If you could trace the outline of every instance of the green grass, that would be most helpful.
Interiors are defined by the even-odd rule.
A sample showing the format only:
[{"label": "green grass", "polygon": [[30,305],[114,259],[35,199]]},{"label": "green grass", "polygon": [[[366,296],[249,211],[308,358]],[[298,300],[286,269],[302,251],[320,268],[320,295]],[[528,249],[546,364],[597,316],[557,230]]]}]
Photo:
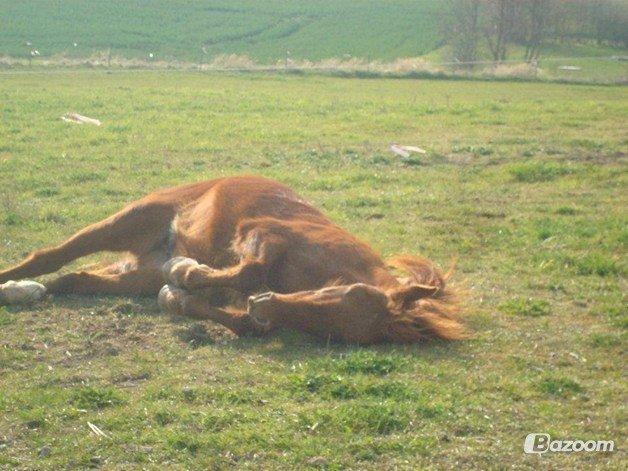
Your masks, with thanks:
[{"label": "green grass", "polygon": [[[229,75],[164,72],[51,71],[47,74],[16,71],[0,75],[0,266],[16,262],[32,249],[54,244],[156,188],[223,175],[257,173],[287,182],[339,223],[386,255],[420,252],[446,268],[458,256],[454,283],[462,289],[472,338],[458,343],[368,347],[326,345],[295,333],[282,333],[268,339],[237,339],[218,326],[160,315],[155,299],[59,297],[36,306],[0,308],[0,467],[27,469],[103,468],[244,469],[455,469],[539,468],[538,457],[522,454],[524,436],[531,432],[547,432],[560,439],[613,439],[622,450],[625,333],[628,324],[623,293],[626,243],[626,121],[628,94],[626,87],[335,78],[311,76]],[[625,468],[625,457],[618,452],[611,454],[559,453],[543,456],[543,464],[556,469]],[[391,142],[422,146],[429,153],[410,162],[387,151]],[[58,118],[70,110],[103,120],[102,127],[71,125]],[[113,258],[98,254],[63,270]],[[92,434],[87,421],[99,427],[109,438]]]},{"label": "green grass", "polygon": [[81,409],[100,409],[106,407],[118,405],[124,403],[118,392],[113,388],[100,389],[92,387],[86,387],[84,388],[74,390],[70,399],[70,403]]},{"label": "green grass", "polygon": [[[219,68],[251,68],[256,65],[283,68],[287,58],[294,69],[309,70],[313,64],[335,73],[379,77],[391,73],[421,77],[470,74],[483,79],[497,78],[592,83],[626,83],[628,68],[625,61],[611,59],[627,55],[626,49],[592,42],[550,41],[543,45],[538,70],[533,71],[525,65],[525,48],[519,44],[508,44],[508,61],[521,61],[493,68],[488,45],[484,39],[479,43],[478,60],[487,62],[476,67],[473,72],[465,72],[452,65],[456,61],[442,31],[442,19],[448,7],[437,0],[390,0],[385,2],[372,0],[266,0],[262,2],[250,0],[111,0],[107,1],[75,0],[42,1],[38,0],[0,0],[0,64],[10,67],[30,66],[109,67],[144,68],[196,68],[198,64]],[[408,61],[394,62],[404,58],[422,58],[431,65],[426,66],[419,60],[417,72]],[[31,53],[35,49],[41,54],[32,61]],[[565,70],[563,66],[577,66],[577,70]],[[417,163],[417,159],[409,158],[409,164]]]},{"label": "green grass", "polygon": [[580,393],[583,391],[582,386],[576,381],[566,378],[562,378],[547,378],[542,380],[539,384],[540,391],[544,393],[556,396],[565,396],[569,394]]},{"label": "green grass", "polygon": [[83,57],[111,48],[113,54],[128,57],[147,58],[149,52],[154,53],[155,59],[205,61],[218,54],[245,54],[266,63],[285,59],[287,50],[292,58],[319,59],[346,55],[386,59],[423,54],[437,46],[439,2],[435,0],[395,0],[384,2],[369,0],[318,0],[314,2],[303,0],[266,0],[262,2],[251,0],[176,0],[112,0],[105,2],[82,0],[65,0],[54,2],[0,0],[1,21],[0,36],[0,53],[22,58],[36,47],[44,57],[59,53]]},{"label": "green grass", "polygon": [[549,302],[545,300],[524,299],[518,298],[506,302],[501,305],[501,309],[504,313],[522,316],[535,317],[549,315],[551,312],[551,308]]},{"label": "green grass", "polygon": [[535,163],[521,164],[517,165],[512,168],[511,172],[515,180],[519,182],[525,182],[529,183],[533,182],[550,181],[567,174],[571,172],[571,169],[567,166],[553,163],[539,162],[533,162]]},{"label": "green grass", "polygon": [[619,273],[620,271],[617,262],[611,258],[603,254],[597,253],[589,253],[575,261],[576,271],[581,275],[587,275],[596,274],[602,277]]}]

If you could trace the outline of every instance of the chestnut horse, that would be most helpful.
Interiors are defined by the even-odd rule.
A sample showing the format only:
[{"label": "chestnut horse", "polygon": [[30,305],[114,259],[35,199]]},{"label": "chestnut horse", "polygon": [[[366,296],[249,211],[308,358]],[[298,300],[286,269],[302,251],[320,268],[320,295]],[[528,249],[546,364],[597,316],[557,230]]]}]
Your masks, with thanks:
[{"label": "chestnut horse", "polygon": [[[132,203],[116,214],[82,230],[60,245],[34,252],[18,265],[0,272],[0,283],[54,272],[75,259],[100,251],[129,252],[129,259],[95,271],[83,271],[64,275],[44,284],[48,293],[136,295],[158,295],[160,307],[171,314],[219,322],[239,335],[264,334],[279,327],[300,330],[324,339],[364,344],[388,341],[411,342],[427,338],[456,339],[464,337],[464,328],[454,315],[456,306],[445,284],[446,278],[430,261],[410,256],[399,257],[388,264],[367,245],[336,225],[289,188],[274,181],[252,175],[217,179],[158,191]],[[397,278],[391,268],[403,269],[409,276]]]}]

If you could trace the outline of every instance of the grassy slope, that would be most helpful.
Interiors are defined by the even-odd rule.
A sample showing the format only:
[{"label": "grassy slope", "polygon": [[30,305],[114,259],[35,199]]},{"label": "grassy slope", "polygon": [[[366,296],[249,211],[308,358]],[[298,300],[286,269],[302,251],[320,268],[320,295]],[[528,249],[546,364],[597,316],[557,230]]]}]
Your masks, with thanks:
[{"label": "grassy slope", "polygon": [[[474,339],[454,345],[385,346],[365,349],[321,345],[289,332],[268,340],[233,339],[221,329],[158,315],[155,300],[62,298],[28,309],[0,308],[0,464],[13,464],[25,469],[94,466],[120,467],[168,462],[176,469],[231,465],[251,469],[286,467],[303,469],[312,457],[324,457],[310,465],[364,469],[432,467],[471,468],[517,467],[538,468],[538,458],[522,455],[524,435],[545,430],[557,438],[616,439],[619,450],[626,448],[621,433],[626,315],[621,290],[625,275],[626,221],[625,123],[628,99],[627,88],[530,84],[336,79],[315,77],[235,76],[145,72],[80,72],[3,74],[0,83],[0,182],[0,264],[14,263],[32,248],[54,243],[152,189],[213,176],[254,171],[292,184],[340,223],[388,255],[399,252],[423,253],[447,267],[452,256],[459,255],[458,283],[465,281]],[[622,454],[546,454],[542,464],[556,468],[621,467]],[[431,152],[420,161],[403,162],[385,150],[391,141],[421,145]],[[70,109],[103,119],[101,128],[65,124],[58,117]],[[97,438],[88,430],[88,420],[113,438]],[[37,456],[44,445],[50,447],[49,457]]]},{"label": "grassy slope", "polygon": [[[129,57],[145,57],[151,51],[160,59],[174,58],[201,61],[223,53],[247,54],[263,63],[285,58],[286,50],[295,58],[317,59],[345,55],[389,59],[402,56],[418,56],[434,48],[436,43],[438,1],[432,0],[397,0],[382,2],[371,0],[293,0],[289,1],[277,0],[256,1],[194,0],[115,0],[104,2],[81,0],[66,0],[53,2],[0,0],[0,53],[21,57],[31,50],[24,44],[29,41],[45,56],[61,52],[82,57],[112,47],[113,53]],[[202,54],[201,47],[206,44],[207,55]]]}]

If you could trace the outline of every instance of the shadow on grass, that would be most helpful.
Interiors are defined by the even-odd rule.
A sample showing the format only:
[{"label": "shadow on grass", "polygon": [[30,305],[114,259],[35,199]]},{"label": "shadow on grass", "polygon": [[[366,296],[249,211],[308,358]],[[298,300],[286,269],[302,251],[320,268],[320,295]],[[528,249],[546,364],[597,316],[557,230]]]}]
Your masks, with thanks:
[{"label": "shadow on grass", "polygon": [[253,350],[257,353],[271,357],[276,360],[292,364],[299,361],[330,356],[334,357],[366,351],[375,353],[379,355],[388,355],[409,360],[420,357],[422,361],[431,360],[436,361],[451,358],[459,358],[466,347],[464,342],[448,342],[432,340],[415,344],[384,344],[368,345],[346,344],[338,342],[325,342],[303,333],[292,331],[278,331],[266,337],[260,338],[243,337],[234,339],[230,344],[231,349],[244,351]]},{"label": "shadow on grass", "polygon": [[165,330],[164,335],[173,335],[193,349],[209,346],[219,346],[236,352],[254,351],[258,354],[266,355],[282,362],[289,363],[328,356],[340,356],[361,351],[368,351],[383,355],[392,355],[396,357],[409,359],[420,357],[422,361],[436,361],[463,356],[473,338],[466,340],[454,342],[431,340],[415,344],[385,344],[367,345],[347,344],[339,342],[326,342],[306,334],[293,331],[280,330],[263,337],[236,337],[225,328],[209,321],[201,322],[191,319],[171,316],[161,313],[154,297],[137,297],[87,296],[70,295],[48,298],[40,304],[21,306],[3,306],[5,312],[21,314],[49,312],[55,310],[76,312],[97,317],[108,316],[144,316],[169,318],[172,324],[181,327],[171,332]]},{"label": "shadow on grass", "polygon": [[140,314],[153,316],[162,315],[157,304],[155,297],[121,297],[97,295],[93,296],[79,295],[64,295],[60,296],[48,297],[40,303],[28,305],[1,306],[8,312],[15,313],[42,312],[40,311],[61,310],[88,311],[94,314],[110,314],[127,315],[131,316]]}]

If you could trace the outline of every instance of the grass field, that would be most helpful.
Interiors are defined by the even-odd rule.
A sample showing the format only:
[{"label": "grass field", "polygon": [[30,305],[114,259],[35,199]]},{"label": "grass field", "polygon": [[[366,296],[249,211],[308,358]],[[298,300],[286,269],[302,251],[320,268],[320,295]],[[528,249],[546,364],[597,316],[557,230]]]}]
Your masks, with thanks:
[{"label": "grass field", "polygon": [[628,52],[623,48],[589,42],[549,42],[543,46],[538,70],[525,63],[525,47],[509,43],[506,63],[494,67],[486,41],[479,42],[478,63],[472,71],[455,66],[456,59],[443,37],[442,20],[448,6],[435,0],[396,0],[384,2],[371,0],[319,0],[315,2],[300,0],[267,0],[263,2],[248,0],[114,0],[99,2],[88,0],[24,1],[0,0],[0,68],[18,67],[85,67],[185,69],[251,69],[262,67],[276,67],[308,70],[312,68],[377,75],[418,73],[438,75],[467,74],[482,78],[506,77],[512,79],[581,82],[605,84],[625,84],[628,79],[628,64],[622,59]]},{"label": "grass field", "polygon": [[26,55],[35,47],[45,56],[61,53],[83,57],[111,48],[113,55],[146,58],[148,53],[153,53],[156,59],[206,61],[218,54],[246,54],[266,64],[285,57],[288,50],[292,58],[313,60],[346,55],[386,59],[424,54],[437,45],[438,13],[441,9],[437,0],[391,0],[384,2],[372,0],[266,0],[262,2],[251,0],[111,0],[104,2],[84,0],[64,0],[53,2],[0,0],[0,53],[18,57]]},{"label": "grass field", "polygon": [[[447,267],[455,255],[459,259],[455,283],[466,291],[467,318],[475,337],[459,343],[369,347],[323,345],[289,331],[266,340],[236,339],[217,326],[159,315],[155,299],[61,297],[30,308],[0,307],[0,467],[26,469],[93,468],[204,469],[218,468],[261,469],[507,469],[625,469],[625,366],[622,356],[626,343],[626,171],[628,95],[627,87],[465,82],[151,72],[56,71],[37,73],[18,72],[0,74],[0,266],[14,263],[34,248],[55,243],[153,189],[223,175],[258,173],[289,183],[346,228],[368,241],[386,256],[401,252],[420,253]],[[523,455],[523,439],[529,432],[546,432],[558,439],[615,439],[617,452]],[[392,142],[426,147],[429,155],[402,160],[386,150]],[[101,128],[63,123],[59,117],[72,110],[103,120]],[[98,255],[68,268],[110,258]],[[108,437],[92,434],[88,422],[100,428]]]}]

